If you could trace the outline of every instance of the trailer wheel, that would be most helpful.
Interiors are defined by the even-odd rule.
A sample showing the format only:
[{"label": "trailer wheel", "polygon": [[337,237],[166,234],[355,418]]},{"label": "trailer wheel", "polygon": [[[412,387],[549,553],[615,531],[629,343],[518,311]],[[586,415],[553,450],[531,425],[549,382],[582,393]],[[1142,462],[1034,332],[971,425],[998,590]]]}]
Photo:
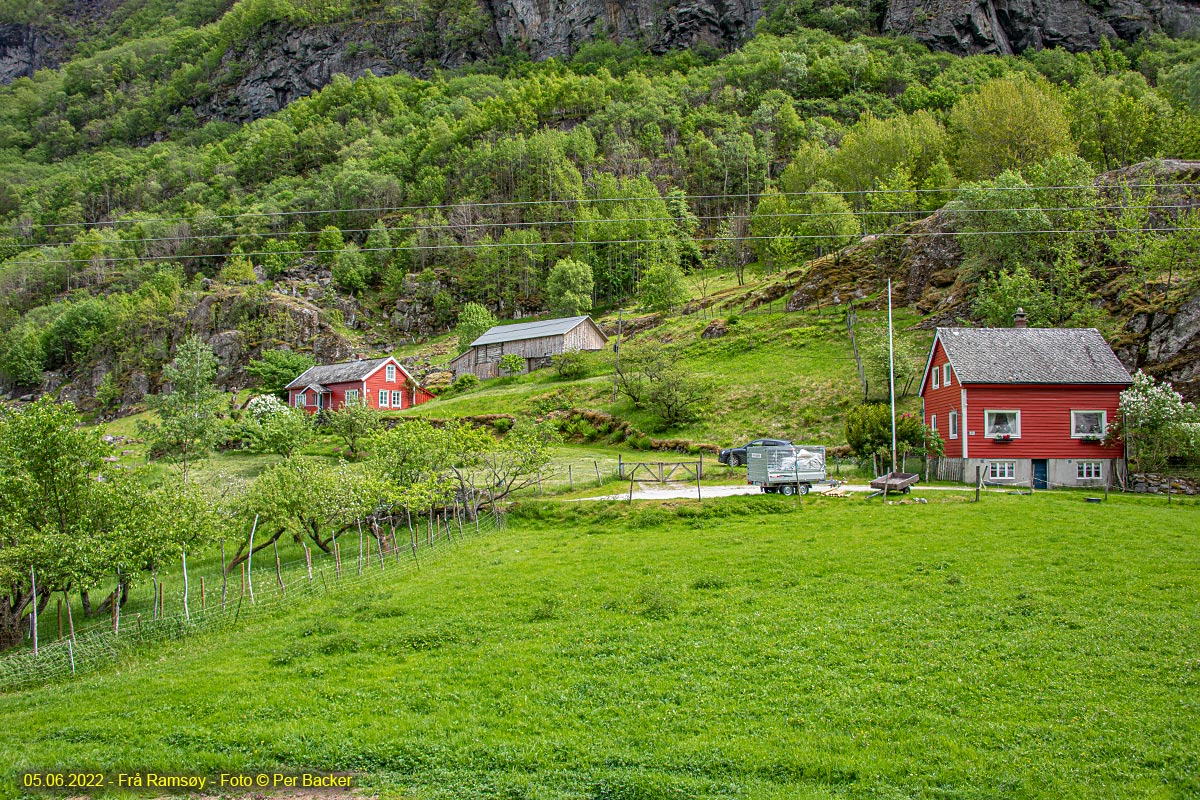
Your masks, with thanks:
[{"label": "trailer wheel", "polygon": [[805,495],[809,492],[811,488],[809,484],[800,484],[798,488],[801,495]]},{"label": "trailer wheel", "polygon": [[793,495],[796,491],[796,487],[790,484],[786,484],[780,487],[781,493],[787,496]]},{"label": "trailer wheel", "polygon": [[905,487],[902,491],[903,494],[909,494],[911,491],[911,487]]}]

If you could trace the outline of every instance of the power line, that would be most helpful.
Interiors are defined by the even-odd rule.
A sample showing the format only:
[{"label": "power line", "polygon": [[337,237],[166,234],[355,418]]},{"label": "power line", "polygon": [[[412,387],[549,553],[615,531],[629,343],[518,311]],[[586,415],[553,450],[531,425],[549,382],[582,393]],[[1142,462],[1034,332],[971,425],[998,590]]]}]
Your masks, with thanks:
[{"label": "power line", "polygon": [[[671,238],[649,238],[651,239],[579,240],[531,243],[513,242],[497,242],[470,244],[412,245],[382,248],[360,248],[360,252],[401,252],[427,250],[468,250],[503,247],[535,247],[634,244],[654,244],[678,240]],[[157,262],[219,258],[227,258],[231,256],[304,255],[335,254],[343,251],[328,249],[299,249],[279,251],[255,251],[239,253],[219,253],[152,256],[104,257],[104,263]],[[860,242],[866,238],[895,238],[1024,235],[1073,234],[1081,232],[1074,229],[1030,229],[1025,230],[970,231],[960,232],[941,231],[921,232],[884,232],[864,235],[856,234]],[[697,242],[776,240],[807,240],[849,238],[833,234],[790,234],[773,236],[698,237],[690,240]],[[73,259],[48,259],[4,262],[9,265],[24,266],[55,264],[90,264],[94,260],[90,258]],[[1143,232],[1187,232],[1200,231],[1200,227],[1171,227],[1139,228]],[[1102,229],[1088,229],[1090,233],[1119,233],[1122,229],[1106,228]]]},{"label": "power line", "polygon": [[[128,218],[91,223],[85,222],[37,223],[36,227],[43,229],[114,226],[119,224],[187,222],[202,218],[208,220],[310,216],[326,214],[415,212],[420,211],[451,211],[456,209],[513,207],[605,203],[665,201],[670,195],[655,195],[636,197],[567,198],[520,201],[477,201],[421,205],[364,207],[329,209],[300,209],[284,211],[251,211],[234,214],[149,218]],[[744,201],[757,200],[764,196],[849,196],[902,194],[956,194],[966,191],[1000,191],[1037,192],[1083,190],[1100,191],[1101,187],[1089,184],[1040,187],[980,187],[976,188],[827,190],[796,192],[752,192],[703,195],[680,195],[681,199],[701,201],[731,200]],[[1200,183],[1120,184],[1121,189],[1140,188],[1199,188]]]},{"label": "power line", "polygon": [[[389,233],[417,233],[447,231],[534,230],[540,227],[582,226],[640,222],[677,222],[678,218],[671,216],[627,217],[580,220],[544,220],[536,221],[451,223],[432,225],[414,225],[376,228],[338,228],[342,234],[358,234],[385,231]],[[221,240],[232,238],[251,238],[276,239],[293,236],[291,231],[264,231],[240,234],[235,232],[152,237],[140,237],[120,240],[120,244],[131,245],[153,243]],[[972,208],[953,208],[946,211],[951,214],[978,214],[1019,212],[1061,212],[1122,210],[1122,205],[1097,205],[1091,206]],[[824,211],[820,212],[783,212],[693,216],[698,221],[778,219],[842,216],[846,211]],[[927,218],[937,212],[917,209],[867,210],[852,213],[857,217],[902,217],[915,220]],[[1158,204],[1138,207],[1147,210],[1164,211],[1200,208],[1199,204]],[[60,247],[75,244],[75,240],[59,240],[31,245],[29,247]]]}]

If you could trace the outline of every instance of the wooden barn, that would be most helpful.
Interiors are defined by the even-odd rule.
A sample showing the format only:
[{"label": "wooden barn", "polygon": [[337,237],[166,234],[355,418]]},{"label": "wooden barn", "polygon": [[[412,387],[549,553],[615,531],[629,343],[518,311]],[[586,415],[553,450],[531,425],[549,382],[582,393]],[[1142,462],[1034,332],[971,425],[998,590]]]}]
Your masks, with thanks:
[{"label": "wooden barn", "polygon": [[1131,383],[1131,376],[1096,329],[1042,329],[1026,327],[1023,313],[1019,309],[1011,329],[938,328],[920,389],[925,423],[938,432],[945,444],[944,458],[937,459],[931,474],[945,480],[973,482],[980,467],[984,482],[1040,488],[1105,484],[1123,463],[1123,445],[1105,442],[1108,425],[1117,417],[1120,392]]},{"label": "wooden barn", "polygon": [[290,404],[312,413],[325,409],[338,409],[348,403],[365,402],[372,408],[387,410],[408,408],[425,402],[433,398],[393,356],[310,367],[287,386]]},{"label": "wooden barn", "polygon": [[450,368],[456,377],[470,372],[482,379],[497,377],[499,373],[498,365],[502,356],[514,353],[525,359],[525,372],[548,365],[554,355],[572,350],[587,351],[603,349],[608,338],[591,317],[581,316],[507,325],[495,326],[472,342],[469,349],[450,362]]}]

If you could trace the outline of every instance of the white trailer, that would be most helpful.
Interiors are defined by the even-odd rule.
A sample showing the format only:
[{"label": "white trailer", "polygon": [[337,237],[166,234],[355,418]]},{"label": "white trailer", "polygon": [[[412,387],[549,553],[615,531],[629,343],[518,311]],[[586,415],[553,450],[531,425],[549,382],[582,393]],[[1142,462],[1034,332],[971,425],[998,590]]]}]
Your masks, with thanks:
[{"label": "white trailer", "polygon": [[828,483],[834,486],[840,485],[839,481],[827,479],[825,447],[812,445],[790,445],[759,446],[747,448],[747,483],[760,487],[765,493],[781,493],[786,495],[807,494],[813,485]]}]

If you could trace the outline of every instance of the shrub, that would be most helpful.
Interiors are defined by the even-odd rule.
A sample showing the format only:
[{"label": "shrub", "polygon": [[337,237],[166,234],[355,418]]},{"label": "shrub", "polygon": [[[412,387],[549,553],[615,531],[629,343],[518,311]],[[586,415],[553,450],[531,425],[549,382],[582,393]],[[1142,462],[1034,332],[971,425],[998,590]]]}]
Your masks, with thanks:
[{"label": "shrub", "polygon": [[568,380],[575,380],[588,376],[588,362],[583,352],[579,350],[569,350],[552,356],[552,365],[559,377]]},{"label": "shrub", "polygon": [[503,417],[499,417],[492,421],[492,426],[498,433],[503,434],[508,432],[513,426],[513,421],[511,418]]},{"label": "shrub", "polygon": [[451,392],[458,394],[468,392],[477,387],[479,383],[479,379],[474,373],[464,373],[456,378],[452,383],[450,387]]}]

